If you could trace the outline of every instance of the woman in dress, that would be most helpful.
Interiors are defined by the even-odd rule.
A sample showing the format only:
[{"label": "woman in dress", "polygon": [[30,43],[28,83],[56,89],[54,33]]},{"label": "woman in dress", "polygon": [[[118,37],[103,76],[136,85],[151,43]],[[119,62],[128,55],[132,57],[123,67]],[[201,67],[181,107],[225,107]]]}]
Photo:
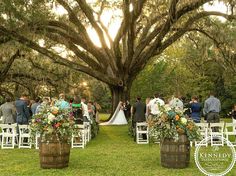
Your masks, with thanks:
[{"label": "woman in dress", "polygon": [[123,109],[123,103],[120,101],[113,115],[109,121],[104,123],[100,123],[100,125],[126,125],[127,123],[127,122]]}]

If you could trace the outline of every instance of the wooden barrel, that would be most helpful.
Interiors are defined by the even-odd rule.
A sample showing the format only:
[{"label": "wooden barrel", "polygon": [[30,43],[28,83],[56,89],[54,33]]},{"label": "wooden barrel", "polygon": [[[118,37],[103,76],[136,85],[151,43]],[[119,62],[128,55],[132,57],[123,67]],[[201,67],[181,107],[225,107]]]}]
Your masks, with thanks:
[{"label": "wooden barrel", "polygon": [[161,151],[160,149],[161,155],[161,164],[163,167],[170,168],[184,168],[188,167],[190,159],[190,143],[186,135],[179,135],[179,137],[178,141],[174,141],[174,139],[167,139],[169,138],[164,139],[161,145]]},{"label": "wooden barrel", "polygon": [[53,139],[53,140],[46,141],[44,142],[40,142],[39,149],[40,160],[40,164],[41,168],[46,168],[44,169],[51,168],[63,168],[68,167],[70,152],[70,144],[69,144],[65,142],[61,142],[57,140]]}]

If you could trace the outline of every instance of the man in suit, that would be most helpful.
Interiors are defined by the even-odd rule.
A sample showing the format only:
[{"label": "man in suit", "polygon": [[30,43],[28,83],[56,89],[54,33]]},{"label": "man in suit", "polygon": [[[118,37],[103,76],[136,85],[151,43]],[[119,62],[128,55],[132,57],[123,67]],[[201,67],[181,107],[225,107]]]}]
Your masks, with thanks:
[{"label": "man in suit", "polygon": [[127,120],[128,122],[131,116],[131,106],[128,100],[125,102],[124,109],[125,116]]},{"label": "man in suit", "polygon": [[[133,118],[132,123],[133,129],[136,129],[136,123],[139,122],[145,122],[146,120],[145,116],[146,110],[146,104],[142,102],[141,101],[141,97],[137,97],[136,102],[133,106],[132,108],[132,112]],[[136,137],[136,130],[132,130],[135,132],[134,139],[135,141]],[[145,135],[142,137],[145,139],[148,137]]]},{"label": "man in suit", "polygon": [[27,106],[27,101],[26,103],[27,97],[26,95],[23,95],[19,98],[21,99],[16,100],[15,103],[16,110],[17,116],[16,120],[17,124],[21,124],[20,125],[24,124],[28,124],[29,122],[30,117],[29,108]]}]

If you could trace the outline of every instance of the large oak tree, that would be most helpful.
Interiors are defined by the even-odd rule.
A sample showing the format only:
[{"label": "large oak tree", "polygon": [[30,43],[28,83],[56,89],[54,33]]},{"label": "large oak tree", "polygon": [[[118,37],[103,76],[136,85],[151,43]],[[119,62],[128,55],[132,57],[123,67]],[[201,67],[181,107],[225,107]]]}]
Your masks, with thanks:
[{"label": "large oak tree", "polygon": [[[119,100],[129,99],[131,85],[135,78],[146,65],[151,58],[160,54],[167,48],[189,31],[193,31],[198,21],[212,15],[215,16],[222,16],[229,20],[235,19],[234,10],[234,1],[229,0],[232,6],[230,15],[214,11],[208,12],[201,7],[206,3],[214,1],[210,0],[113,0],[90,1],[82,0],[34,0],[28,1],[6,0],[2,0],[0,11],[1,9],[0,41],[15,40],[47,56],[55,62],[69,67],[74,70],[83,72],[107,84],[110,88],[112,95],[112,99],[113,111]],[[114,20],[121,20],[117,35],[113,38],[109,33],[108,28],[100,18],[107,9],[113,9],[122,13],[119,18],[114,16]],[[61,6],[66,10],[66,14],[60,17],[52,13],[53,9],[52,4],[56,4]],[[101,46],[95,45],[92,38],[88,34],[88,28],[93,28],[98,36]],[[65,48],[69,53],[64,57],[56,50],[52,48],[56,45]],[[39,45],[39,39],[44,39],[45,45]]]}]

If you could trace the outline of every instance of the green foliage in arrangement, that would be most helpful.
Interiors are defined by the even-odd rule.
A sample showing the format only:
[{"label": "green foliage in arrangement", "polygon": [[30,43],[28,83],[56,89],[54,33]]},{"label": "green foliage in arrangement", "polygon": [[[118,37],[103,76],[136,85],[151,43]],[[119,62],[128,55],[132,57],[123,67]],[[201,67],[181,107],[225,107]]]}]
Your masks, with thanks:
[{"label": "green foliage in arrangement", "polygon": [[153,116],[148,122],[150,129],[151,136],[155,136],[155,139],[163,140],[164,138],[168,138],[178,140],[178,136],[182,134],[185,134],[190,141],[197,140],[201,139],[201,137],[199,129],[191,119],[187,118],[184,114],[184,110],[182,110],[178,108],[171,108],[167,105],[163,106],[159,106],[160,114],[160,116]]},{"label": "green foliage in arrangement", "polygon": [[42,140],[46,141],[53,136],[57,137],[61,140],[65,140],[69,142],[70,142],[71,137],[74,130],[74,118],[73,113],[71,113],[70,109],[59,109],[58,107],[50,106],[43,106],[40,112],[34,115],[32,120],[30,126],[32,132],[32,136],[38,133],[42,136]]}]

